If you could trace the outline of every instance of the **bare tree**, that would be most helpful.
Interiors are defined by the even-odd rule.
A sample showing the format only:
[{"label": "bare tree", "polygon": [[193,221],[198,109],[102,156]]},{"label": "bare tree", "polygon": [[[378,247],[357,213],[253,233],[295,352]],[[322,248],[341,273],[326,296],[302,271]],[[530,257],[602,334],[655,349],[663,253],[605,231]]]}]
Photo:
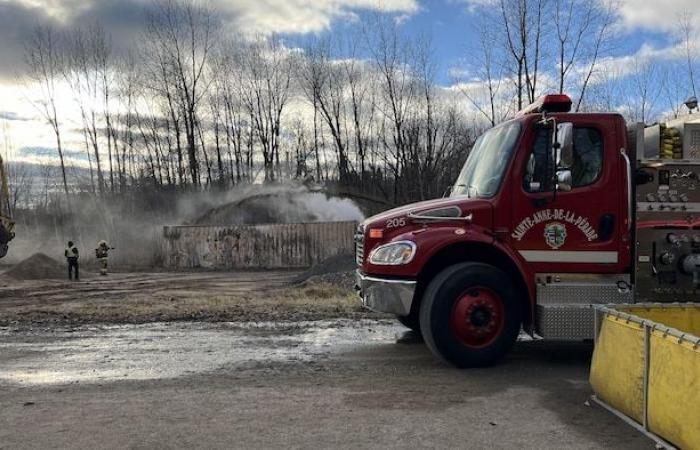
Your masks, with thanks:
[{"label": "bare tree", "polygon": [[465,79],[460,76],[456,77],[457,84],[461,92],[474,108],[493,126],[502,121],[508,114],[508,107],[506,102],[500,101],[503,79],[502,66],[496,59],[496,52],[494,44],[495,39],[494,32],[488,27],[484,27],[479,31],[478,48],[469,58],[474,69],[473,78]]},{"label": "bare tree", "polygon": [[347,82],[346,78],[348,74],[342,63],[333,61],[332,57],[334,44],[330,37],[319,41],[311,48],[307,52],[302,64],[302,70],[299,70],[302,90],[305,94],[309,102],[320,115],[324,123],[330,132],[335,148],[339,178],[342,182],[346,181],[350,172],[348,150],[347,122],[348,122],[345,93]]},{"label": "bare tree", "polygon": [[541,61],[543,56],[543,39],[546,33],[543,17],[548,0],[499,0],[498,11],[501,21],[494,24],[501,31],[506,57],[505,66],[511,69],[514,73],[513,80],[516,91],[518,109],[522,109],[526,101],[531,104],[535,99],[538,92],[538,81]]},{"label": "bare tree", "polygon": [[684,11],[682,15],[678,18],[678,28],[680,35],[684,56],[686,67],[687,76],[691,87],[692,95],[697,97],[696,85],[695,84],[695,69],[697,65],[697,41],[698,37],[692,15],[689,11]]},{"label": "bare tree", "polygon": [[[197,146],[198,142],[199,106],[207,91],[206,69],[217,38],[219,23],[211,9],[199,3],[176,0],[157,0],[147,15],[147,33],[152,43],[152,49],[160,54],[155,58],[161,63],[156,66],[164,71],[164,78],[174,82],[174,94],[168,86],[161,86],[158,90],[165,91],[169,102],[175,101],[180,109],[185,129],[190,176],[193,184],[199,185],[200,177]],[[175,98],[169,98],[173,93]]]},{"label": "bare tree", "polygon": [[[71,191],[107,192],[137,198],[136,192],[168,191],[167,187],[192,185],[211,189],[260,180],[274,181],[290,177],[313,176],[330,184],[390,197],[397,203],[439,195],[468,152],[472,127],[453,102],[453,93],[435,85],[437,67],[429,40],[405,35],[397,23],[385,16],[348,39],[319,38],[307,53],[288,47],[275,37],[218,39],[219,24],[214,11],[196,0],[154,0],[145,17],[146,30],[137,48],[122,55],[112,51],[109,38],[100,26],[69,30],[63,36],[70,52],[57,68],[57,83],[63,77],[73,89],[74,102],[71,106],[82,127],[91,178],[76,169]],[[504,68],[503,48],[495,46],[492,53],[484,46],[490,88],[484,116],[494,125],[504,116],[510,71]],[[539,42],[544,32],[530,23],[526,61],[522,74],[522,96],[530,98],[539,87]],[[59,139],[58,119],[56,112],[53,122]],[[64,191],[69,191],[64,167]]]},{"label": "bare tree", "polygon": [[41,96],[39,99],[30,99],[43,118],[51,127],[55,136],[61,171],[64,191],[67,199],[69,195],[69,190],[66,173],[66,168],[61,137],[61,128],[57,106],[58,102],[58,91],[62,78],[63,69],[65,62],[61,40],[54,29],[49,26],[35,28],[25,48],[25,57],[27,68],[27,80],[34,87],[38,88]]},{"label": "bare tree", "polygon": [[[377,17],[372,25],[374,29],[374,40],[372,49],[373,62],[378,74],[378,111],[382,116],[384,133],[379,137],[385,152],[382,156],[386,168],[392,172],[394,181],[393,194],[393,201],[398,204],[400,191],[398,181],[401,177],[407,154],[409,137],[407,130],[411,104],[416,94],[417,85],[410,70],[413,49],[407,39],[401,37],[396,24]],[[372,37],[372,33],[366,32],[368,36]]]},{"label": "bare tree", "polygon": [[140,75],[134,54],[128,51],[114,64],[115,70],[115,86],[116,94],[119,104],[116,115],[110,114],[111,120],[115,121],[117,125],[110,124],[110,128],[114,137],[114,149],[117,166],[119,191],[123,192],[126,188],[128,174],[134,176],[128,169],[128,155],[133,153],[135,142],[135,129],[137,114],[136,110],[138,99],[137,90],[141,84]]},{"label": "bare tree", "polygon": [[[0,152],[0,189],[7,191],[0,197],[5,204],[0,204],[0,216],[4,212],[8,214],[17,209],[18,205],[23,204],[28,205],[32,189],[33,179],[30,169],[26,163],[10,161],[10,157],[14,152],[14,145],[12,137],[11,129],[7,121],[3,119],[0,123],[0,130],[2,138],[2,152]],[[2,176],[3,170],[7,177],[5,180]],[[8,185],[4,185],[5,181]]]},{"label": "bare tree", "polygon": [[587,36],[593,26],[596,5],[595,2],[575,0],[560,0],[555,2],[554,9],[554,22],[556,31],[558,64],[558,93],[564,93],[567,76],[578,60]]},{"label": "bare tree", "polygon": [[111,163],[111,144],[112,134],[109,116],[110,69],[109,62],[111,50],[109,40],[104,30],[98,23],[88,28],[77,28],[67,35],[67,62],[63,68],[63,76],[71,88],[82,119],[82,128],[86,141],[92,150],[96,168],[99,192],[103,193],[106,186],[100,148],[100,139],[103,135],[102,130],[106,129],[105,134],[108,141],[108,154],[111,186],[112,190],[114,186]]},{"label": "bare tree", "polygon": [[678,118],[683,112],[683,105],[688,96],[687,84],[678,82],[677,73],[684,70],[684,62],[676,63],[669,62],[658,69],[658,79],[659,95],[664,99],[667,118]]},{"label": "bare tree", "polygon": [[612,27],[616,14],[618,4],[618,0],[607,0],[595,4],[591,1],[588,5],[592,10],[592,15],[590,31],[587,34],[589,38],[583,51],[577,52],[582,56],[581,60],[584,61],[581,65],[585,68],[580,86],[578,97],[576,104],[575,111],[580,111],[585,100],[588,88],[600,64],[601,59],[609,49],[612,38]]},{"label": "bare tree", "polygon": [[657,66],[647,58],[635,58],[633,62],[633,69],[630,75],[630,88],[626,105],[628,118],[632,121],[646,123],[654,115],[658,98],[660,92],[658,88],[659,82],[659,75]]},{"label": "bare tree", "polygon": [[291,97],[292,67],[293,59],[287,50],[275,38],[259,38],[248,44],[240,46],[237,57],[239,95],[242,102],[249,115],[255,135],[260,145],[262,155],[265,181],[274,181],[276,177],[275,167],[279,168],[279,156],[282,127],[282,115]]},{"label": "bare tree", "polygon": [[367,164],[367,158],[370,136],[374,129],[374,122],[376,110],[376,81],[368,64],[358,59],[358,47],[361,41],[357,35],[347,40],[347,54],[345,59],[341,62],[349,92],[349,105],[351,112],[355,151],[357,158],[357,163],[360,173],[360,182],[364,180]]}]

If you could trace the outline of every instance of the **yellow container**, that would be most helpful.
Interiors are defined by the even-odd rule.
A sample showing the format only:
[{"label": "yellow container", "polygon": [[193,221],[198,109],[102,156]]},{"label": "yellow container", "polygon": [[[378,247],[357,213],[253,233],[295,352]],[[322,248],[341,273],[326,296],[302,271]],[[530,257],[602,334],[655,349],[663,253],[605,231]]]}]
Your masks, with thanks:
[{"label": "yellow container", "polygon": [[590,381],[598,401],[629,420],[641,430],[665,445],[670,444],[683,449],[700,450],[700,336],[700,304],[641,304],[637,305],[618,305],[614,307],[596,307],[596,343],[591,366]]}]

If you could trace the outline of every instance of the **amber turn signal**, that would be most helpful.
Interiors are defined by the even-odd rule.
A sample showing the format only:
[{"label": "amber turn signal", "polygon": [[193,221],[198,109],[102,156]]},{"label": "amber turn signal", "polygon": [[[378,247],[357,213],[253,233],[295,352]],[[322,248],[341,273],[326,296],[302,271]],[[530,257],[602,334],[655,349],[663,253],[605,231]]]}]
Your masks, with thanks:
[{"label": "amber turn signal", "polygon": [[369,237],[373,239],[379,239],[383,238],[383,230],[381,229],[370,229],[369,233]]}]

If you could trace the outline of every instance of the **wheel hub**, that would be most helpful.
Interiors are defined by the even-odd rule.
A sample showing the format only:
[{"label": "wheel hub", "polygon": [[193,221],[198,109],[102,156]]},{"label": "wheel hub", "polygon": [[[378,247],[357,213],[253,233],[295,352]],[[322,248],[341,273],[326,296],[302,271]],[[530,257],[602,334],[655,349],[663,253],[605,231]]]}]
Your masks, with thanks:
[{"label": "wheel hub", "polygon": [[483,347],[492,343],[502,331],[504,326],[504,319],[503,304],[499,295],[490,289],[483,287],[473,288],[459,296],[453,307],[450,322],[452,332],[464,345],[472,347]]},{"label": "wheel hub", "polygon": [[472,326],[478,328],[487,326],[492,319],[491,317],[491,313],[490,309],[486,308],[477,308],[472,311],[469,319]]}]

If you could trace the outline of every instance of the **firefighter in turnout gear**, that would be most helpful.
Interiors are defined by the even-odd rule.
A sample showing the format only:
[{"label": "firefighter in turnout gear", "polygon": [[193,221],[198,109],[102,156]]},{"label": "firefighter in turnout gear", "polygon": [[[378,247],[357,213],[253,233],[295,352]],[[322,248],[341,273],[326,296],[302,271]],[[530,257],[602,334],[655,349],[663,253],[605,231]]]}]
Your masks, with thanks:
[{"label": "firefighter in turnout gear", "polygon": [[108,261],[108,256],[109,250],[115,249],[108,245],[106,241],[100,240],[95,250],[96,256],[99,266],[100,271],[100,275],[107,275]]},{"label": "firefighter in turnout gear", "polygon": [[73,271],[75,276],[75,281],[79,281],[79,252],[77,248],[72,241],[69,241],[65,250],[64,254],[68,264],[68,272],[69,280],[73,280]]}]

